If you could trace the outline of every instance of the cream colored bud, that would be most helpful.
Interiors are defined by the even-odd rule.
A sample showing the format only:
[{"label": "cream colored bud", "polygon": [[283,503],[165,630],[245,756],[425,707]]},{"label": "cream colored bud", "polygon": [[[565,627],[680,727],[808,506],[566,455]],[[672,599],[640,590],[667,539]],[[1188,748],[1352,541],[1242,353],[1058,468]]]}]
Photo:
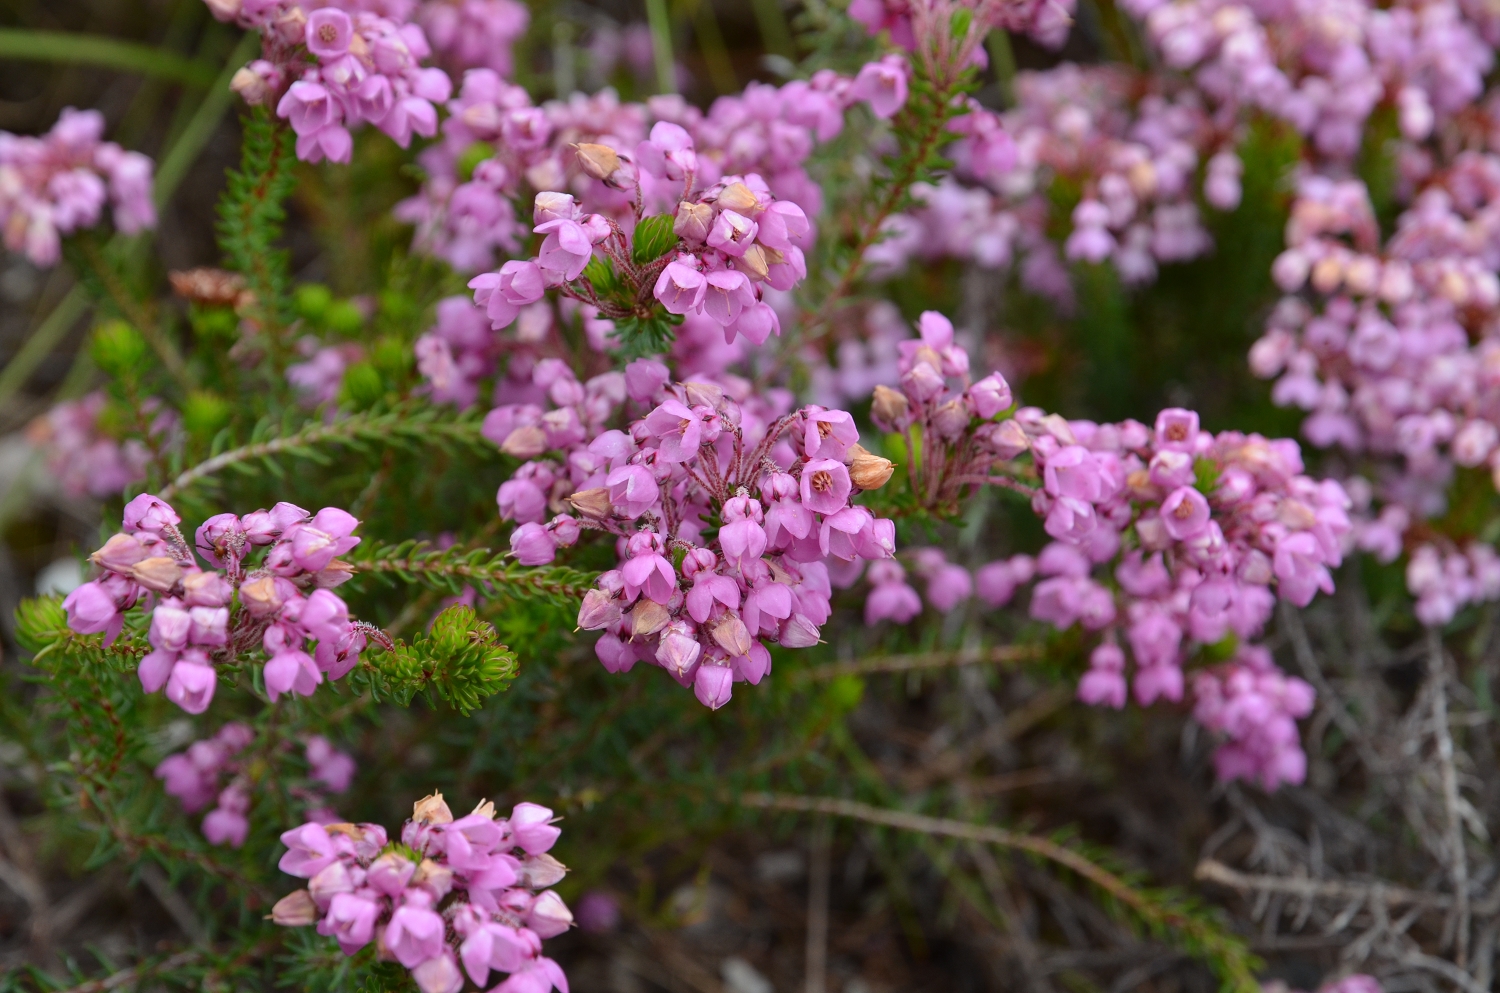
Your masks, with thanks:
[{"label": "cream colored bud", "polygon": [[1157,188],[1157,173],[1153,163],[1149,160],[1141,160],[1130,167],[1127,176],[1130,187],[1137,197],[1149,197]]},{"label": "cream colored bud", "polygon": [[502,452],[520,459],[532,459],[546,451],[546,433],[539,427],[533,425],[515,428],[505,439],[500,447]]},{"label": "cream colored bud", "polygon": [[252,615],[264,616],[280,608],[283,601],[277,590],[274,578],[270,576],[263,577],[244,583],[239,590],[239,598]]},{"label": "cream colored bud", "polygon": [[409,885],[425,887],[440,901],[452,890],[453,871],[445,866],[439,864],[431,859],[424,858],[411,878]]},{"label": "cream colored bud", "polygon": [[608,519],[612,514],[613,509],[607,487],[597,487],[575,492],[568,497],[567,502],[576,512],[585,517],[598,520]]},{"label": "cream colored bud", "polygon": [[595,179],[606,180],[619,168],[620,159],[615,150],[606,145],[591,143],[580,143],[572,146],[576,153],[580,166],[584,172]]},{"label": "cream colored bud", "polygon": [[267,102],[270,96],[270,90],[265,78],[247,67],[242,67],[235,72],[231,79],[230,89],[251,106],[257,106]]},{"label": "cream colored bud", "polygon": [[899,391],[883,385],[877,385],[874,390],[871,415],[879,421],[889,424],[897,424],[903,422],[909,415],[910,408],[906,396]]},{"label": "cream colored bud", "polygon": [[664,629],[671,620],[670,614],[664,606],[648,599],[641,599],[630,613],[632,637],[648,637]]},{"label": "cream colored bud", "polygon": [[1077,443],[1076,438],[1067,419],[1058,414],[1048,414],[1041,419],[1040,424],[1041,429],[1045,431],[1064,445],[1072,445]]},{"label": "cream colored bud", "polygon": [[342,584],[352,577],[355,571],[353,566],[345,561],[336,559],[323,569],[314,575],[314,584],[316,588],[333,588]]},{"label": "cream colored bud", "polygon": [[521,886],[532,889],[541,889],[552,886],[563,879],[568,871],[565,865],[549,854],[543,853],[539,855],[525,857],[522,861],[518,882]]},{"label": "cream colored bud", "polygon": [[233,21],[241,12],[243,4],[242,0],[204,0],[212,16],[216,19],[223,22]]},{"label": "cream colored bud", "polygon": [[288,927],[300,927],[312,925],[320,919],[321,913],[307,889],[298,889],[288,894],[275,903],[268,918],[278,925]]},{"label": "cream colored bud", "polygon": [[170,591],[182,578],[183,572],[180,566],[171,557],[155,556],[144,560],[134,565],[131,571],[132,578],[141,585],[152,591],[163,593]]},{"label": "cream colored bud", "polygon": [[486,799],[477,804],[470,816],[478,815],[493,820],[496,816],[496,810],[492,801]]},{"label": "cream colored bud", "polygon": [[451,823],[454,819],[450,809],[444,801],[440,790],[414,803],[412,820],[418,823],[435,825]]},{"label": "cream colored bud", "polygon": [[763,281],[769,276],[769,262],[762,247],[757,244],[752,244],[735,264],[736,268],[743,272],[754,281]]},{"label": "cream colored bud", "polygon": [[729,186],[718,196],[716,203],[720,208],[732,210],[746,217],[750,217],[754,214],[760,212],[763,208],[760,200],[752,190],[742,182],[735,182]]},{"label": "cream colored bud", "polygon": [[720,647],[732,657],[747,655],[752,648],[752,641],[747,627],[736,613],[726,612],[710,626],[711,634]]},{"label": "cream colored bud", "polygon": [[1336,255],[1329,255],[1317,261],[1312,269],[1311,278],[1311,284],[1320,293],[1333,293],[1343,281],[1345,272],[1344,260]]},{"label": "cream colored bud", "polygon": [[873,454],[856,443],[850,449],[849,475],[852,483],[863,490],[872,490],[881,488],[891,479],[896,466],[891,460]]},{"label": "cream colored bud", "polygon": [[714,220],[714,212],[709,204],[681,201],[678,206],[673,225],[674,232],[678,237],[690,242],[705,242]]},{"label": "cream colored bud", "polygon": [[698,381],[691,381],[683,384],[684,392],[687,403],[691,406],[705,406],[717,409],[724,397],[724,389],[716,384]]}]

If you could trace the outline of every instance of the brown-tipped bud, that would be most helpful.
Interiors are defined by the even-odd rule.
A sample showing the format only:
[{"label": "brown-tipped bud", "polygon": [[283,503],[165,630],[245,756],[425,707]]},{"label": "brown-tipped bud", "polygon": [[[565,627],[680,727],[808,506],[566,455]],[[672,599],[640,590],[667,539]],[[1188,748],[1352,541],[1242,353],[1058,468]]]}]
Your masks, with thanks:
[{"label": "brown-tipped bud", "polygon": [[681,201],[676,212],[673,228],[678,237],[690,242],[696,243],[705,241],[713,224],[714,214],[712,207],[707,204]]},{"label": "brown-tipped bud", "polygon": [[435,825],[451,823],[454,819],[450,809],[445,802],[440,791],[435,792],[414,803],[412,820],[418,823]]},{"label": "brown-tipped bud", "polygon": [[724,389],[716,384],[698,381],[691,381],[683,384],[686,401],[689,406],[706,406],[717,410],[724,397]]},{"label": "brown-tipped bud", "polygon": [[856,443],[849,450],[849,472],[851,483],[863,490],[872,490],[881,488],[891,479],[896,466],[891,460],[873,454]]},{"label": "brown-tipped bud", "polygon": [[769,276],[769,262],[763,248],[757,244],[752,244],[740,259],[736,261],[735,267],[746,274],[752,281],[763,281]]},{"label": "brown-tipped bud", "polygon": [[1130,167],[1127,174],[1127,178],[1133,192],[1139,197],[1149,197],[1157,188],[1157,173],[1154,165],[1150,159],[1142,159]]},{"label": "brown-tipped bud", "polygon": [[104,569],[123,574],[128,574],[133,566],[149,556],[146,548],[133,535],[115,534],[101,548],[91,554],[90,561]]},{"label": "brown-tipped bud", "polygon": [[726,612],[710,628],[711,634],[718,645],[732,657],[747,655],[752,648],[752,641],[747,627],[737,614]]},{"label": "brown-tipped bud", "polygon": [[581,516],[597,520],[608,519],[614,512],[607,487],[597,487],[575,492],[567,498],[567,503]]},{"label": "brown-tipped bud", "polygon": [[1030,441],[1022,425],[1014,419],[1008,419],[995,424],[983,426],[980,431],[979,438],[995,454],[1005,460],[1013,459],[1030,448]]},{"label": "brown-tipped bud", "polygon": [[549,854],[543,854],[525,857],[522,861],[517,885],[536,890],[552,886],[563,879],[568,871],[565,865]]},{"label": "brown-tipped bud", "polygon": [[288,894],[275,903],[268,918],[278,925],[289,927],[300,927],[312,925],[320,919],[321,913],[307,889],[298,889]]},{"label": "brown-tipped bud", "polygon": [[470,816],[481,816],[493,820],[496,816],[496,809],[493,802],[486,799],[477,804]]},{"label": "brown-tipped bud", "polygon": [[352,577],[355,571],[353,565],[341,560],[334,560],[313,576],[314,587],[325,589],[333,588],[342,584]]},{"label": "brown-tipped bud", "polygon": [[234,20],[240,15],[243,5],[243,0],[206,0],[207,7],[214,18],[222,22],[230,22]]},{"label": "brown-tipped bud", "polygon": [[453,883],[453,871],[447,867],[439,864],[431,859],[423,859],[410,881],[410,885],[423,887],[433,894],[439,902],[451,891]]},{"label": "brown-tipped bud", "polygon": [[278,590],[274,578],[269,576],[262,577],[243,584],[239,590],[240,599],[252,615],[262,618],[280,609],[284,601]]},{"label": "brown-tipped bud", "polygon": [[258,106],[268,102],[271,95],[270,85],[266,78],[247,67],[242,67],[235,72],[230,81],[230,89],[251,106]]},{"label": "brown-tipped bud", "polygon": [[732,210],[746,217],[750,217],[763,209],[761,202],[754,192],[742,182],[735,182],[726,188],[717,198],[716,203],[720,208]]},{"label": "brown-tipped bud", "polygon": [[245,289],[244,277],[238,274],[214,268],[201,267],[188,270],[177,270],[169,272],[169,280],[174,293],[181,298],[192,302],[212,305],[229,306],[236,305]]},{"label": "brown-tipped bud", "polygon": [[877,385],[874,390],[871,412],[875,419],[885,425],[891,426],[904,424],[910,413],[909,403],[904,394],[899,391],[883,385]]},{"label": "brown-tipped bud", "polygon": [[1048,414],[1041,419],[1040,424],[1041,429],[1049,434],[1058,441],[1065,445],[1077,444],[1076,437],[1067,419],[1058,414]]},{"label": "brown-tipped bud", "polygon": [[577,619],[577,626],[583,630],[599,630],[609,627],[618,621],[622,615],[622,608],[618,600],[601,590],[591,589],[584,594]]},{"label": "brown-tipped bud", "polygon": [[631,612],[631,637],[648,637],[663,630],[671,620],[670,614],[666,608],[652,600],[642,598]]},{"label": "brown-tipped bud", "polygon": [[176,561],[169,557],[155,556],[136,563],[131,570],[131,576],[139,584],[150,590],[161,593],[169,592],[182,579],[183,571]]},{"label": "brown-tipped bud", "polygon": [[939,437],[949,441],[956,441],[962,436],[969,425],[972,416],[968,407],[961,398],[956,398],[939,406],[932,416],[931,421],[934,433]]},{"label": "brown-tipped bud", "polygon": [[[293,45],[300,43],[305,39],[305,28],[307,21],[307,14],[299,7],[294,6],[277,18],[273,25],[274,29],[285,43]],[[354,38],[360,37],[356,31]],[[351,51],[353,47],[351,38]]]},{"label": "brown-tipped bud", "polygon": [[591,143],[580,143],[572,146],[576,153],[579,164],[584,172],[595,179],[606,180],[619,168],[620,159],[615,150],[606,145]]},{"label": "brown-tipped bud", "polygon": [[537,457],[546,451],[546,437],[543,430],[536,426],[522,426],[514,429],[505,439],[500,447],[502,452],[520,459],[529,459]]}]

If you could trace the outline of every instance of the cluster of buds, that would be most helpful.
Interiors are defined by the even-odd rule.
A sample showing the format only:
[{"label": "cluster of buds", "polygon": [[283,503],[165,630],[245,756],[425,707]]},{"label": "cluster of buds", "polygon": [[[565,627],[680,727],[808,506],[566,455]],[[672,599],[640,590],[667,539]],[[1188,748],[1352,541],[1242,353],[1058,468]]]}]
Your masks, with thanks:
[{"label": "cluster of buds", "polygon": [[[265,688],[272,701],[288,691],[309,696],[326,677],[339,679],[354,667],[369,638],[385,639],[376,627],[350,620],[345,602],[330,590],[351,576],[351,567],[337,558],[360,542],[351,534],[359,522],[341,509],[325,508],[314,515],[287,502],[240,517],[224,513],[209,519],[196,531],[197,552],[215,568],[203,570],[177,527],[182,520],[167,503],[144,493],[125,506],[123,529],[90,557],[103,575],[75,589],[63,602],[71,629],[81,634],[104,633],[107,647],[124,628],[125,612],[139,604],[151,615],[148,637],[154,650],[141,659],[137,673],[146,693],[165,689],[169,699],[190,713],[202,713],[211,702],[217,682],[215,664],[232,662],[261,645],[269,658],[264,671]],[[247,558],[263,547],[264,555],[252,566]],[[314,655],[304,650],[305,642],[316,639]]]},{"label": "cluster of buds", "polygon": [[[788,291],[806,276],[806,264],[798,244],[811,232],[806,215],[794,202],[776,200],[759,175],[729,176],[700,194],[693,194],[697,160],[690,135],[678,125],[658,122],[631,161],[604,144],[580,144],[576,151],[585,171],[601,180],[637,189],[632,231],[605,214],[584,213],[571,194],[548,192],[536,195],[533,233],[545,237],[533,259],[508,261],[496,272],[479,275],[469,284],[497,330],[511,325],[523,308],[540,301],[549,287],[592,308],[600,318],[622,324],[665,326],[688,315],[707,315],[723,328],[727,342],[742,334],[758,345],[781,330],[775,310],[762,299],[763,286]],[[636,168],[681,183],[682,197],[673,216],[645,215]],[[666,335],[659,329],[647,341],[661,343]],[[585,272],[596,258],[601,266]]]},{"label": "cluster of buds", "polygon": [[481,802],[470,815],[455,819],[439,792],[416,803],[398,842],[390,842],[384,829],[375,824],[308,823],[281,835],[288,851],[280,860],[281,871],[308,880],[308,886],[284,897],[273,907],[273,921],[284,926],[316,926],[319,934],[333,937],[348,956],[374,941],[380,958],[406,967],[422,993],[460,993],[466,975],[481,989],[488,987],[492,973],[509,973],[490,993],[568,993],[568,983],[559,965],[541,954],[543,940],[565,932],[574,919],[563,901],[548,887],[563,879],[567,868],[548,854],[560,834],[550,809],[525,802],[516,805],[509,818],[497,818],[493,803]]},{"label": "cluster of buds", "polygon": [[1500,557],[1491,545],[1475,541],[1464,550],[1450,549],[1445,553],[1433,544],[1423,543],[1413,550],[1407,564],[1406,577],[1408,589],[1416,598],[1414,612],[1418,620],[1425,625],[1439,627],[1451,621],[1460,609],[1471,604],[1500,600]]},{"label": "cluster of buds", "polygon": [[905,434],[912,462],[908,472],[913,494],[923,507],[953,509],[967,490],[1005,479],[989,474],[992,466],[1025,451],[1024,437],[1013,422],[993,420],[1012,406],[1012,393],[1004,377],[997,372],[971,382],[968,353],[955,343],[952,323],[938,312],[923,312],[918,323],[920,338],[899,343],[899,389],[881,385],[875,388],[870,416],[881,429]]},{"label": "cluster of buds", "polygon": [[414,133],[429,138],[438,132],[437,106],[451,96],[452,82],[443,70],[419,65],[432,53],[420,26],[365,12],[349,13],[333,5],[306,12],[296,0],[207,0],[216,16],[262,32],[263,56],[236,73],[231,85],[250,105],[275,105],[278,117],[288,120],[297,134],[296,153],[303,161],[349,162],[352,152],[352,129],[369,122],[406,148]]},{"label": "cluster of buds", "polygon": [[1241,779],[1256,782],[1269,793],[1283,783],[1301,784],[1306,774],[1306,760],[1295,721],[1312,713],[1315,697],[1314,687],[1299,678],[1286,676],[1275,665],[1267,648],[1242,644],[1230,663],[1194,674],[1194,720],[1228,739],[1215,750],[1214,761],[1218,780],[1225,782]]},{"label": "cluster of buds", "polygon": [[848,14],[872,35],[887,32],[892,43],[911,52],[932,43],[931,22],[951,17],[958,8],[968,8],[974,15],[982,35],[993,29],[1026,34],[1044,46],[1055,49],[1062,46],[1071,28],[1074,0],[1025,0],[1001,3],[990,0],[961,0],[955,3],[943,3],[938,0],[852,0],[848,7]]},{"label": "cluster of buds", "polygon": [[60,258],[62,236],[99,225],[105,203],[111,204],[115,229],[129,235],[156,226],[156,213],[153,198],[153,163],[148,157],[103,140],[105,117],[97,110],[80,111],[68,106],[48,133],[39,137],[19,136],[0,130],[0,226],[7,249],[24,253],[37,267],[52,267]]},{"label": "cluster of buds", "polygon": [[567,499],[577,516],[567,516],[569,527],[602,530],[617,536],[621,567],[603,574],[580,608],[579,627],[603,631],[595,652],[610,672],[628,671],[638,660],[661,666],[705,704],[716,709],[728,701],[734,681],[759,682],[771,664],[765,640],[796,648],[812,646],[830,615],[831,574],[860,568],[863,560],[889,559],[894,551],[894,524],[851,502],[860,491],[881,487],[892,476],[893,464],[860,448],[854,419],[847,412],[808,406],[765,425],[743,415],[743,408],[715,384],[694,382],[671,387],[658,385],[658,404],[626,432],[607,432],[589,446],[603,459],[601,485],[576,491]]},{"label": "cluster of buds", "polygon": [[[211,844],[241,847],[248,835],[252,780],[245,765],[236,758],[255,738],[255,732],[245,724],[233,721],[220,728],[212,737],[194,742],[184,751],[169,756],[156,766],[154,776],[163,781],[165,793],[177,797],[186,813],[193,814],[214,800],[216,806],[203,818],[202,832]],[[349,788],[356,770],[353,758],[316,734],[305,741],[305,758],[308,768],[307,787],[294,786],[288,791],[303,803],[312,819],[323,823],[338,820],[326,807],[321,789],[340,794]],[[231,781],[221,788],[225,776]]]}]

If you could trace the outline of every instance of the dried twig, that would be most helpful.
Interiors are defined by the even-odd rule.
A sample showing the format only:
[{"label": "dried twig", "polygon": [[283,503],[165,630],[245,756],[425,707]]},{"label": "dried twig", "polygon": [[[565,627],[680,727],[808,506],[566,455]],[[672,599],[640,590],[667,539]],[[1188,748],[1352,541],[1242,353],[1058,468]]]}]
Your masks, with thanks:
[{"label": "dried twig", "polygon": [[1455,961],[1459,970],[1467,968],[1470,921],[1470,911],[1468,894],[1469,876],[1454,757],[1454,746],[1448,721],[1447,700],[1447,666],[1440,633],[1431,627],[1427,632],[1429,677],[1433,686],[1433,719],[1442,784],[1444,805],[1447,816],[1447,844],[1454,895],[1454,905],[1456,916]]}]

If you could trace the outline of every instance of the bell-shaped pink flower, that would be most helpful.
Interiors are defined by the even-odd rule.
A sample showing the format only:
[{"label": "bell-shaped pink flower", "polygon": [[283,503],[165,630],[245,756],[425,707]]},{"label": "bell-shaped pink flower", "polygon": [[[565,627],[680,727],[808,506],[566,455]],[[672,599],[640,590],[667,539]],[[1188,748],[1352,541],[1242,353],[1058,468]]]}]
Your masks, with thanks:
[{"label": "bell-shaped pink flower", "polygon": [[422,906],[408,903],[394,910],[384,935],[384,944],[391,954],[404,966],[410,969],[441,954],[444,949],[445,922],[438,914]]},{"label": "bell-shaped pink flower", "polygon": [[217,679],[215,670],[201,651],[191,650],[180,657],[173,667],[165,688],[167,698],[189,714],[200,714],[206,710],[213,697]]},{"label": "bell-shaped pink flower", "polygon": [[711,709],[716,710],[725,705],[731,699],[734,674],[730,666],[719,664],[705,664],[699,666],[693,681],[694,694],[701,703]]},{"label": "bell-shaped pink flower", "polygon": [[1197,490],[1189,486],[1183,486],[1176,489],[1165,498],[1161,506],[1160,519],[1169,535],[1176,540],[1183,541],[1193,539],[1204,533],[1210,522],[1211,512],[1206,498]]},{"label": "bell-shaped pink flower", "polygon": [[841,462],[831,459],[810,459],[803,467],[800,478],[802,504],[812,511],[826,516],[838,513],[847,506],[851,488],[851,484],[847,467]]},{"label": "bell-shaped pink flower", "polygon": [[332,841],[322,825],[315,823],[309,823],[282,833],[279,840],[289,849],[281,858],[278,864],[280,871],[297,877],[310,879],[336,860],[337,856]]},{"label": "bell-shaped pink flower", "polygon": [[523,802],[515,805],[508,820],[512,842],[528,854],[539,855],[549,851],[560,836],[562,830],[553,824],[554,812],[549,808],[529,802]]}]

